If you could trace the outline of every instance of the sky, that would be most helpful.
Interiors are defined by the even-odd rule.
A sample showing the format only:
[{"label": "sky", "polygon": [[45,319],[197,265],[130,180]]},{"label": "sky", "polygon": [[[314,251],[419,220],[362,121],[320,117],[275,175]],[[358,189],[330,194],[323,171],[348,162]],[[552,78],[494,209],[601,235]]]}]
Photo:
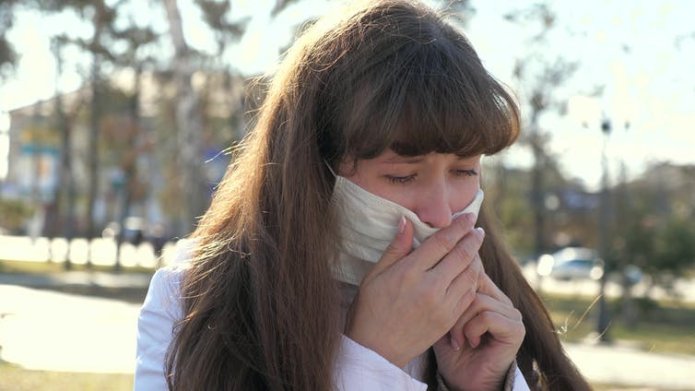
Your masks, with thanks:
[{"label": "sky", "polygon": [[[552,93],[556,101],[565,107],[564,114],[555,111],[541,117],[540,126],[550,137],[550,148],[567,175],[582,180],[589,189],[597,189],[601,173],[601,151],[605,141],[611,176],[616,177],[619,165],[624,164],[628,176],[633,177],[644,171],[650,163],[668,161],[678,164],[695,164],[695,29],[691,17],[695,12],[695,2],[684,0],[645,1],[593,0],[580,2],[546,1],[556,14],[557,22],[542,44],[533,44],[530,39],[539,31],[536,24],[509,22],[504,15],[527,8],[534,2],[506,0],[471,0],[475,11],[464,31],[490,72],[523,99],[524,85],[513,76],[513,66],[519,58],[540,57],[538,64],[560,58],[577,63],[577,69],[569,79]],[[3,112],[51,97],[57,91],[69,91],[79,87],[90,60],[76,51],[69,53],[70,60],[62,77],[56,77],[55,63],[50,51],[49,36],[63,32],[78,36],[89,36],[89,25],[71,13],[49,16],[26,10],[18,14],[9,36],[21,56],[15,76],[0,85],[0,131],[10,126]],[[279,48],[287,44],[291,29],[299,22],[330,11],[333,3],[322,0],[301,0],[274,20],[268,16],[275,0],[233,0],[233,13],[236,18],[250,17],[248,29],[241,42],[221,60],[235,64],[242,73],[271,72],[278,60]],[[212,52],[214,47],[213,37],[200,21],[200,14],[190,0],[179,0],[184,18],[184,32],[191,45],[201,50]],[[136,1],[130,12],[130,18],[164,32],[167,28],[163,10],[142,10],[150,2]],[[506,164],[528,167],[532,160],[526,148],[514,147],[503,155]],[[613,131],[606,140],[600,130],[601,119],[610,119]],[[163,59],[171,54],[170,46],[167,40],[158,53]],[[0,153],[3,154],[3,136],[0,132]]]}]

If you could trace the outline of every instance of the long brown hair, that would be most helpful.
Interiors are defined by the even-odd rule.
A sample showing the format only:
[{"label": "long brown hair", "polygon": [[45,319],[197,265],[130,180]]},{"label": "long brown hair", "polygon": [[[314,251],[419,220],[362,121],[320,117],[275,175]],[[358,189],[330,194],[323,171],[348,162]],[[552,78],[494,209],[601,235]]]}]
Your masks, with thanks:
[{"label": "long brown hair", "polygon": [[[419,3],[399,0],[378,1],[342,14],[340,19],[320,21],[308,29],[291,48],[271,84],[254,127],[240,147],[195,234],[197,245],[181,286],[184,317],[175,327],[175,338],[166,357],[169,388],[179,390],[332,390],[332,372],[341,329],[339,287],[332,274],[338,240],[336,218],[330,202],[334,179],[330,171],[346,158],[370,158],[390,148],[402,154],[417,155],[434,151],[465,156],[496,153],[514,142],[519,132],[519,115],[513,98],[487,73],[469,42],[437,14]],[[559,390],[589,388],[563,353],[547,312],[495,235],[493,227],[481,216],[488,233],[481,255],[490,276],[523,313],[527,332],[517,361],[529,380],[536,368],[548,389]]]}]

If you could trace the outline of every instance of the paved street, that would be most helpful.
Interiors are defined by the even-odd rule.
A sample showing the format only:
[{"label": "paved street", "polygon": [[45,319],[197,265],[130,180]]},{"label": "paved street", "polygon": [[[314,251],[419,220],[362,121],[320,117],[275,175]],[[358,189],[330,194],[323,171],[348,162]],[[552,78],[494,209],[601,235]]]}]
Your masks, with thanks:
[{"label": "paved street", "polygon": [[[8,275],[0,275],[0,358],[27,368],[60,371],[119,373],[132,373],[134,363],[136,327],[139,304],[131,304],[116,300],[85,297],[13,285]],[[628,348],[567,344],[566,350],[584,374],[594,382],[628,385],[650,389],[695,390],[695,357],[650,353]],[[117,283],[121,286],[137,287],[148,283],[144,277],[123,275],[109,279],[104,276],[83,283],[88,284],[98,280],[102,284]],[[79,274],[73,274],[72,279],[75,285],[80,278]]]},{"label": "paved street", "polygon": [[610,346],[596,346],[569,344],[565,347],[569,355],[585,376],[595,382],[610,384],[617,384],[673,390],[695,390],[695,356],[671,355],[640,351],[633,348]]},{"label": "paved street", "polygon": [[56,371],[109,373],[132,373],[135,353],[136,322],[140,305],[113,300],[66,294],[11,285],[0,285],[0,359],[17,364],[29,369]]}]

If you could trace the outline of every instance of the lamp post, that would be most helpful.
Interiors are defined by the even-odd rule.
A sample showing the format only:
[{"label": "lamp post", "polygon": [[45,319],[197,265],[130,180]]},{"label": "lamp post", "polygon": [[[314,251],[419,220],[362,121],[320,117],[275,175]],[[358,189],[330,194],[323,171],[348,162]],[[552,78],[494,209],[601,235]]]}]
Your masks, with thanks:
[{"label": "lamp post", "polygon": [[584,96],[575,96],[569,101],[570,116],[586,129],[592,129],[591,124],[599,123],[602,136],[601,161],[600,202],[597,221],[597,248],[599,257],[603,260],[603,272],[598,280],[599,284],[598,313],[596,331],[601,342],[609,341],[608,329],[610,322],[605,295],[607,276],[606,271],[610,269],[611,263],[608,253],[610,242],[610,219],[609,174],[607,150],[608,142],[612,127],[611,121],[603,114],[598,99]]},{"label": "lamp post", "polygon": [[610,338],[608,334],[608,329],[610,322],[605,295],[605,291],[610,261],[608,252],[610,240],[609,237],[610,207],[607,148],[608,141],[612,128],[610,120],[605,117],[601,123],[601,129],[603,136],[603,141],[601,157],[601,163],[602,171],[601,182],[600,205],[598,223],[599,243],[599,255],[603,262],[603,272],[599,281],[598,313],[596,331],[601,342],[609,342]]}]

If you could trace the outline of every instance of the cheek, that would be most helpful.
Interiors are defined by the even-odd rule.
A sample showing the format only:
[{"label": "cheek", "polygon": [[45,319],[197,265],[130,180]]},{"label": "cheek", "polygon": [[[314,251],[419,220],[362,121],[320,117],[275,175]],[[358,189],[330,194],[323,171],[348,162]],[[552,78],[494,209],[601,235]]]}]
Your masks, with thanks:
[{"label": "cheek", "polygon": [[449,200],[450,207],[453,212],[457,212],[462,210],[470,204],[474,199],[480,186],[479,177],[470,177],[469,180],[461,181],[452,185],[452,189],[450,193],[450,202]]},{"label": "cheek", "polygon": [[341,175],[370,193],[400,205],[408,209],[413,210],[417,203],[419,188],[418,186],[400,186],[392,184],[382,178],[375,175],[371,175],[365,170],[358,170],[351,172],[345,171]]},{"label": "cheek", "polygon": [[417,190],[417,186],[401,186],[392,184],[380,177],[361,177],[357,176],[352,179],[352,181],[364,189],[373,194],[412,210],[416,202],[418,192]]}]

